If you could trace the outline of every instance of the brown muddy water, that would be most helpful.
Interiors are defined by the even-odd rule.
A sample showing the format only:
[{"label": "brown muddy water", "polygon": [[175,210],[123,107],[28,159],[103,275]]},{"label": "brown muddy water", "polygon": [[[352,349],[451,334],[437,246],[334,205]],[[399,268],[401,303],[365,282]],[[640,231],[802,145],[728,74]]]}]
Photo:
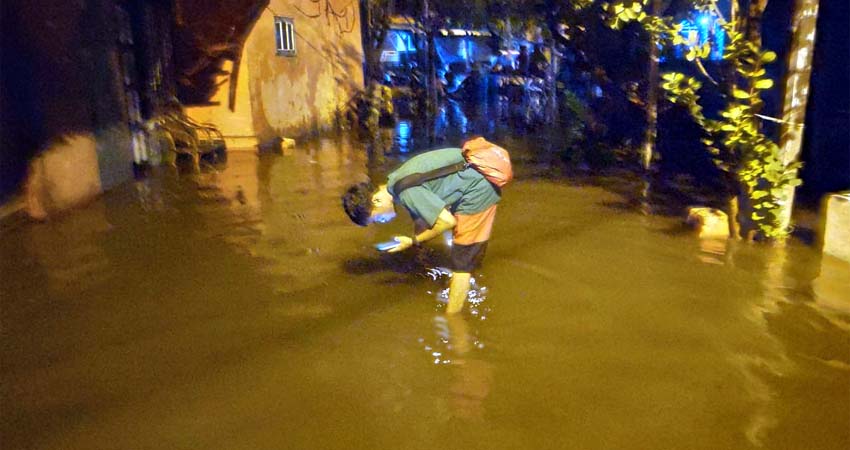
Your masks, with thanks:
[{"label": "brown muddy water", "polygon": [[410,228],[408,217],[372,229],[353,226],[341,210],[339,196],[346,185],[386,169],[367,163],[362,146],[340,139],[305,144],[288,155],[260,156],[233,152],[227,166],[188,176],[164,168],[150,178],[118,188],[91,205],[50,223],[7,226],[1,238],[2,423],[0,444],[6,449],[850,449],[850,267],[799,244],[783,249],[723,242],[703,242],[679,229],[680,218],[642,215],[621,205],[624,199],[609,189],[577,184],[568,177],[521,177],[505,191],[484,268],[476,277],[475,304],[457,318],[441,315],[445,245],[438,243],[423,255],[381,256],[371,245]]}]

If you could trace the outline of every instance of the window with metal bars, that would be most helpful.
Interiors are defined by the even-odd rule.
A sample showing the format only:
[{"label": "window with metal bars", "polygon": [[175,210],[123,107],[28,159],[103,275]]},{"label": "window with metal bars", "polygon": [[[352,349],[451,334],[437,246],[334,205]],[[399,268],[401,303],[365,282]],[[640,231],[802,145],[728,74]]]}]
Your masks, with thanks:
[{"label": "window with metal bars", "polygon": [[292,18],[282,17],[275,17],[274,19],[275,28],[274,26],[276,45],[276,54],[279,56],[296,56],[296,50],[294,21]]}]

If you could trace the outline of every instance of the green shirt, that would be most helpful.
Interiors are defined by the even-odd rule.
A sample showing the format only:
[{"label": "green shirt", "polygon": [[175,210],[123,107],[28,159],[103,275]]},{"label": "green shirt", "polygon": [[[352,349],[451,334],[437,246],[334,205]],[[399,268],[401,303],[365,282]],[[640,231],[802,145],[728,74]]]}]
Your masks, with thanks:
[{"label": "green shirt", "polygon": [[399,195],[393,192],[394,184],[403,177],[415,173],[421,173],[464,161],[461,148],[447,148],[425,152],[412,158],[388,175],[388,189],[395,199],[406,208],[414,219],[421,218],[431,226],[435,224],[440,211],[445,208],[454,214],[474,214],[482,211],[497,203],[500,199],[500,195],[496,188],[477,170],[470,168],[408,188]]}]

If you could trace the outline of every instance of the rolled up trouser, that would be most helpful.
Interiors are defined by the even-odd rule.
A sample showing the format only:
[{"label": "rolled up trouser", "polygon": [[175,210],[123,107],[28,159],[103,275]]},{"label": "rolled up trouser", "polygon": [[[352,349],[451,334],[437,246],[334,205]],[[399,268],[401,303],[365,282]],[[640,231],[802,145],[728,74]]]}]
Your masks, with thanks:
[{"label": "rolled up trouser", "polygon": [[451,252],[452,269],[459,272],[470,272],[479,267],[483,261],[495,217],[497,206],[494,204],[483,211],[473,214],[454,214],[457,223],[453,231],[453,240]]}]

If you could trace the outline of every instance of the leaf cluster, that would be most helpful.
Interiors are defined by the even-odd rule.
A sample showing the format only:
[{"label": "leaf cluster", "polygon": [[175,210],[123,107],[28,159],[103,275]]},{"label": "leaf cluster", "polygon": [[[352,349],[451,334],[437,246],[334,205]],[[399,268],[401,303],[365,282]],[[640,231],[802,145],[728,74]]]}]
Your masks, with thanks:
[{"label": "leaf cluster", "polygon": [[[700,104],[699,92],[703,85],[698,79],[675,72],[662,74],[662,87],[668,100],[684,107],[696,123],[702,127],[706,136],[702,141],[717,167],[735,178],[741,192],[747,196],[753,209],[751,219],[766,239],[783,238],[789,231],[780,228],[779,213],[785,200],[785,189],[802,184],[797,175],[800,163],[783,164],[779,147],[775,141],[763,133],[758,113],[763,106],[762,92],[774,86],[774,81],[767,77],[764,65],[776,60],[775,52],[762,50],[758,43],[747,39],[743,33],[737,31],[734,23],[725,23],[723,27],[729,38],[724,51],[724,58],[734,69],[737,76],[732,82],[725,106],[716,119],[706,117]],[[689,45],[681,34],[681,28],[672,22],[671,18],[657,17],[643,12],[647,0],[631,1],[625,0],[604,5],[610,28],[620,28],[630,22],[640,23],[658,42],[667,45]],[[685,59],[698,62],[709,55],[710,46],[706,44],[701,46],[690,46]]]}]

